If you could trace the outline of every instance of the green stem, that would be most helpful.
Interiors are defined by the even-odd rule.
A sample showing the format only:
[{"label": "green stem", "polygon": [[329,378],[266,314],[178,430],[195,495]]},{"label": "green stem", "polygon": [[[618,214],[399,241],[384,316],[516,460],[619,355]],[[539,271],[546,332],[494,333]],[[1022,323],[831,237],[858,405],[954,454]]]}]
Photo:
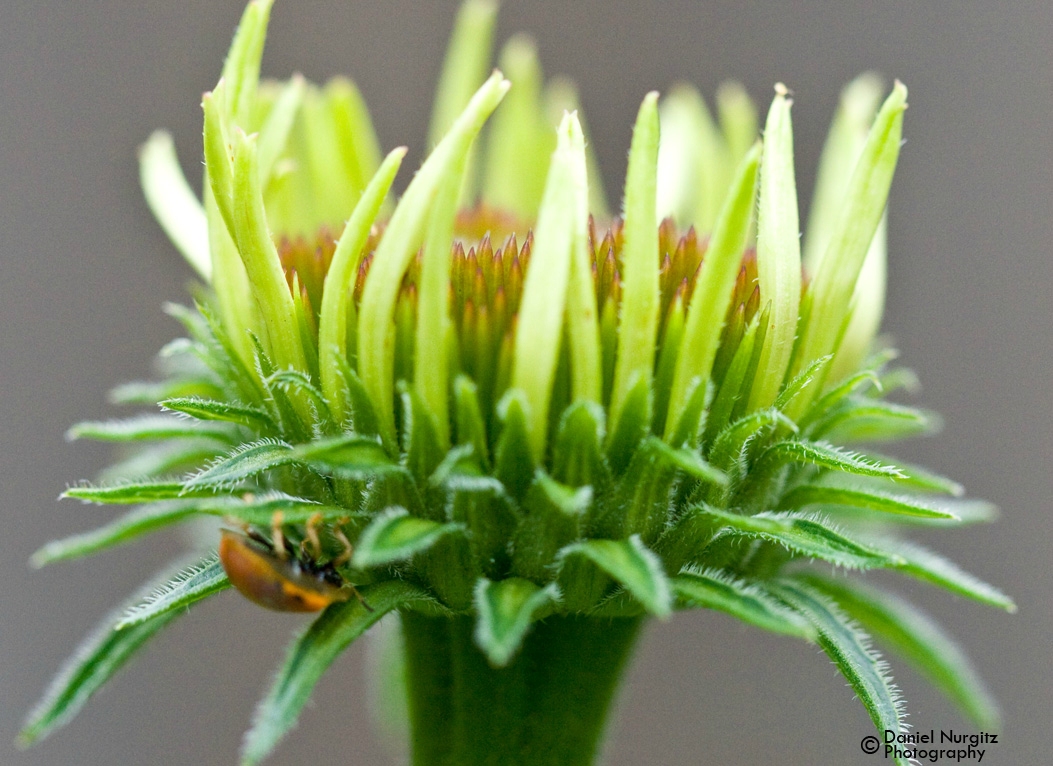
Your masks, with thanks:
[{"label": "green stem", "polygon": [[437,618],[410,612],[402,615],[404,631],[414,766],[589,766],[594,760],[613,697],[640,626],[640,619],[608,619],[554,616],[533,626],[516,658],[506,668],[493,669],[473,641],[474,621],[471,617]]}]

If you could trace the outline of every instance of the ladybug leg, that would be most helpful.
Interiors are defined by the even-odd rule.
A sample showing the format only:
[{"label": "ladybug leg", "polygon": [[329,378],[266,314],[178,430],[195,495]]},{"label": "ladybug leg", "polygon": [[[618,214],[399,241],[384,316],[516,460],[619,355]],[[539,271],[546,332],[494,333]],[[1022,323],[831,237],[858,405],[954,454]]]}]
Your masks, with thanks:
[{"label": "ladybug leg", "polygon": [[[337,567],[341,566],[351,560],[353,553],[353,547],[346,535],[340,527],[337,526],[333,528],[332,533],[343,546],[343,550],[339,556],[331,562],[332,566]],[[375,611],[365,600],[357,589],[351,583],[346,583],[345,587],[349,588],[356,599],[367,611],[371,612]],[[340,523],[346,523],[350,520],[346,519]]]},{"label": "ladybug leg", "polygon": [[353,553],[353,547],[345,534],[339,527],[335,527],[332,532],[343,547],[342,551],[332,562],[332,566],[337,567],[342,566],[351,560]]},{"label": "ladybug leg", "polygon": [[323,552],[318,532],[318,527],[322,521],[322,515],[319,513],[314,513],[308,520],[305,527],[305,537],[301,544],[301,553],[306,554],[306,549],[309,544],[313,555],[310,557],[316,561],[321,557]]},{"label": "ladybug leg", "polygon": [[285,539],[282,531],[283,519],[283,514],[280,510],[275,512],[272,516],[271,525],[272,540],[271,541],[275,556],[283,561],[288,555],[285,545]]},{"label": "ladybug leg", "polygon": [[228,516],[223,519],[224,524],[237,529],[243,534],[250,537],[252,536],[250,524],[237,518]]}]

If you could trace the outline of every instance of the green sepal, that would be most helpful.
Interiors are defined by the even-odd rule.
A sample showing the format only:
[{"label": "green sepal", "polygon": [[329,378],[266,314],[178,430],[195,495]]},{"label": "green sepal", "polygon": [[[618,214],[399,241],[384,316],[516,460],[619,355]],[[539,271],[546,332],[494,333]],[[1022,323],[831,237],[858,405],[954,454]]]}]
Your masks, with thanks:
[{"label": "green sepal", "polygon": [[494,667],[504,667],[516,654],[532,623],[555,605],[560,599],[559,589],[553,582],[543,588],[526,579],[513,577],[495,582],[482,577],[476,584],[474,603],[478,616],[474,637],[476,643]]},{"label": "green sepal", "polygon": [[406,508],[394,507],[378,515],[360,535],[352,560],[352,566],[361,569],[381,566],[407,560],[433,546],[440,538],[451,533],[465,531],[461,524],[451,522],[443,523],[410,516]]},{"label": "green sepal", "polygon": [[716,609],[762,629],[814,642],[817,637],[816,630],[798,614],[788,609],[780,602],[755,585],[720,570],[687,567],[670,580],[673,590],[680,603],[686,606]]},{"label": "green sepal", "polygon": [[744,457],[748,448],[761,442],[780,426],[791,432],[796,432],[797,428],[785,415],[775,408],[770,408],[753,412],[740,418],[729,424],[713,439],[709,448],[709,461],[717,470],[730,471],[733,466]]},{"label": "green sepal", "polygon": [[203,464],[220,457],[225,451],[221,443],[210,439],[196,440],[198,439],[173,441],[125,451],[126,458],[106,467],[97,474],[97,481],[101,484],[118,484],[129,480],[168,479],[196,469]]},{"label": "green sepal", "polygon": [[[899,564],[895,567],[912,576],[985,604],[1002,609],[1011,613],[1016,612],[1017,608],[1013,600],[997,588],[961,569],[954,563],[937,554],[911,542],[897,540],[887,543],[888,555],[898,557]],[[885,546],[873,546],[879,550]]]},{"label": "green sepal", "polygon": [[[804,585],[785,580],[778,585],[766,585],[771,592],[809,620],[818,631],[820,645],[838,668],[865,707],[879,734],[888,729],[898,733],[904,729],[903,716],[903,703],[898,689],[887,673],[887,666],[871,648],[869,637],[845,616],[832,601]],[[894,760],[897,766],[908,766],[907,760],[898,758]]]},{"label": "green sepal", "polygon": [[808,435],[814,438],[827,438],[839,443],[864,442],[871,443],[899,440],[911,436],[931,434],[940,430],[942,419],[934,412],[884,401],[880,401],[867,397],[852,397],[809,429]]},{"label": "green sepal", "polygon": [[186,438],[200,438],[205,437],[228,442],[236,440],[234,434],[228,427],[215,424],[202,425],[186,419],[162,415],[144,415],[126,419],[107,421],[87,421],[76,424],[68,430],[66,435],[68,440],[88,439],[111,442],[129,442]]},{"label": "green sepal", "polygon": [[483,471],[471,445],[464,445],[452,449],[428,482],[443,489],[446,496],[444,501],[447,520],[464,525],[473,558],[480,563],[488,576],[497,576],[508,568],[508,541],[515,531],[517,519],[512,507],[512,502],[501,483]]},{"label": "green sepal", "polygon": [[706,427],[709,409],[715,394],[715,387],[712,381],[707,381],[704,385],[701,378],[696,378],[688,388],[687,400],[679,423],[669,439],[669,443],[675,446],[682,446],[695,447]]},{"label": "green sepal", "polygon": [[589,561],[621,585],[652,614],[665,619],[671,612],[673,601],[672,590],[659,558],[645,546],[638,535],[634,535],[625,540],[592,539],[568,546],[559,552],[559,559],[565,563],[570,557],[581,557]]},{"label": "green sepal", "polygon": [[[311,430],[298,413],[282,387],[264,385],[264,394],[269,400],[273,408],[275,416],[280,424],[282,433],[286,439],[295,443],[309,440],[312,435]],[[256,334],[251,334],[250,339],[252,343],[256,377],[261,381],[269,379],[277,370]]]},{"label": "green sepal", "polygon": [[626,393],[620,416],[610,432],[607,448],[607,457],[614,475],[619,475],[627,469],[642,440],[650,433],[653,412],[652,391],[647,378],[639,375]]},{"label": "green sepal", "polygon": [[722,488],[728,482],[725,474],[709,465],[693,449],[672,447],[655,436],[649,436],[643,441],[617,485],[613,498],[607,502],[597,504],[595,518],[589,521],[594,534],[617,537],[639,533],[648,545],[655,541],[667,526],[673,506],[672,493],[679,474],[686,475],[689,481]]},{"label": "green sepal", "polygon": [[522,392],[512,388],[502,398],[497,407],[498,418],[503,422],[495,453],[494,474],[514,499],[520,500],[524,497],[533,479],[535,466],[530,440],[528,421],[528,405]]},{"label": "green sepal", "polygon": [[[653,547],[660,556],[668,571],[680,571],[686,565],[698,562],[702,559],[707,547],[721,529],[720,519],[706,512],[706,506],[689,507],[668,525]],[[705,564],[712,566],[713,562],[707,554]]]},{"label": "green sepal", "polygon": [[749,373],[752,360],[759,357],[755,352],[762,344],[763,339],[758,332],[765,325],[764,317],[758,313],[746,329],[718,386],[707,416],[706,428],[703,441],[708,442],[733,419],[734,411],[740,400],[748,397],[752,379]]},{"label": "green sepal", "polygon": [[964,487],[959,483],[949,478],[940,475],[926,468],[902,461],[897,458],[888,457],[868,450],[866,455],[867,459],[888,465],[895,465],[899,475],[891,477],[894,481],[894,486],[908,488],[922,491],[949,495],[953,497],[961,497],[964,493]]},{"label": "green sepal", "polygon": [[167,581],[162,584],[138,603],[127,608],[120,620],[114,626],[115,631],[126,630],[169,613],[184,611],[192,604],[230,587],[230,583],[222,565],[216,555],[211,555],[184,569]]},{"label": "green sepal", "polygon": [[796,486],[782,497],[781,506],[786,509],[799,509],[811,505],[828,506],[844,506],[900,516],[909,516],[928,519],[938,519],[956,521],[960,520],[945,502],[909,495],[893,494],[861,485],[854,487],[809,483]]},{"label": "green sepal", "polygon": [[759,455],[751,471],[750,481],[754,480],[754,475],[765,478],[772,472],[788,464],[809,465],[822,469],[837,471],[866,476],[900,478],[904,475],[898,467],[882,463],[863,454],[850,452],[825,442],[813,442],[804,440],[793,439],[776,442]]},{"label": "green sepal", "polygon": [[611,480],[611,471],[606,462],[603,447],[605,436],[605,413],[602,407],[592,402],[579,401],[564,410],[557,428],[552,451],[552,476],[558,481],[573,487],[593,486],[595,490],[601,492]]},{"label": "green sepal", "polygon": [[251,766],[263,760],[295,724],[315,685],[331,664],[350,644],[388,612],[416,602],[434,601],[424,590],[405,582],[390,581],[361,588],[362,601],[354,600],[331,605],[311,626],[294,641],[267,695],[257,707],[252,728],[245,736],[242,749],[242,766]]},{"label": "green sepal", "polygon": [[329,505],[275,491],[265,493],[248,495],[242,497],[224,496],[207,499],[187,501],[186,505],[199,514],[237,520],[246,524],[269,528],[273,521],[275,512],[281,512],[283,524],[307,524],[314,516],[330,523],[352,518],[359,518],[363,513],[340,506]]},{"label": "green sepal", "polygon": [[389,456],[381,443],[375,439],[352,435],[333,438],[314,441],[295,447],[292,452],[293,459],[308,465],[313,469],[321,473],[338,477],[358,479],[371,478],[382,472],[399,471],[405,470]]},{"label": "green sepal", "polygon": [[683,447],[678,448],[669,445],[657,437],[649,437],[641,447],[641,451],[646,450],[651,452],[657,460],[666,464],[682,472],[692,479],[722,486],[727,485],[728,479],[724,472],[707,462],[694,450]]},{"label": "green sepal", "polygon": [[654,433],[665,433],[665,419],[668,412],[669,399],[678,356],[681,349],[685,326],[685,313],[683,296],[676,294],[666,313],[664,325],[661,329],[661,335],[657,342],[659,349],[653,384],[654,398]]},{"label": "green sepal", "polygon": [[346,357],[339,354],[334,357],[337,365],[337,374],[347,400],[349,411],[351,429],[359,436],[380,439],[380,427],[373,403],[357,373],[350,366]]},{"label": "green sepal", "polygon": [[257,407],[193,396],[161,399],[157,404],[163,409],[181,413],[198,420],[228,422],[247,427],[258,433],[277,433],[277,424],[265,411]]},{"label": "green sepal", "polygon": [[162,505],[148,505],[120,517],[103,527],[50,542],[35,552],[30,559],[31,565],[38,568],[59,561],[87,556],[132,540],[142,535],[184,520],[198,512],[190,503],[167,503]]},{"label": "green sepal", "polygon": [[807,429],[815,422],[825,417],[845,400],[855,393],[865,393],[870,386],[877,387],[880,391],[880,381],[875,368],[884,363],[888,357],[887,353],[873,364],[838,383],[816,400],[800,418],[799,423],[802,429]]},{"label": "green sepal", "polygon": [[523,518],[515,531],[512,544],[512,571],[519,576],[541,583],[550,581],[556,572],[554,565],[560,550],[565,546],[579,539],[585,515],[592,503],[593,495],[592,488],[588,486],[576,488],[559,483],[540,470],[522,503]]},{"label": "green sepal", "polygon": [[[621,588],[617,588],[603,597],[593,606],[586,611],[589,618],[638,618],[647,615],[647,609],[627,591]],[[595,571],[599,572],[593,565],[586,560],[577,562]],[[609,578],[604,576],[609,583]]]},{"label": "green sepal", "polygon": [[[222,322],[204,300],[199,300],[196,304],[197,311],[175,303],[167,303],[164,307],[166,313],[180,321],[197,340],[202,350],[198,357],[213,374],[219,384],[227,388],[231,397],[250,403],[263,401],[266,394],[260,382],[261,378],[247,367],[234,343],[222,326]],[[245,358],[251,361],[252,355],[247,350]]]},{"label": "green sepal", "polygon": [[203,486],[188,488],[183,482],[161,481],[123,483],[110,486],[98,486],[87,484],[69,488],[60,495],[60,499],[71,498],[98,504],[131,504],[148,503],[163,500],[173,500],[191,497],[213,497],[216,492],[215,488]]},{"label": "green sepal", "polygon": [[402,406],[402,448],[405,454],[405,463],[417,482],[423,484],[435,470],[441,462],[445,453],[441,445],[434,418],[417,392],[410,386],[400,383]]},{"label": "green sepal", "polygon": [[880,642],[902,657],[959,708],[979,729],[997,730],[1001,723],[997,704],[966,654],[958,645],[929,615],[898,596],[849,580],[832,578],[812,574],[801,578],[809,586],[832,598],[849,617],[857,621]]},{"label": "green sepal", "polygon": [[182,561],[178,566],[169,568],[144,587],[123,605],[107,615],[83,641],[56,676],[42,698],[30,713],[16,741],[20,747],[27,747],[41,740],[71,720],[100,688],[109,681],[142,646],[177,616],[186,613],[184,609],[164,612],[124,630],[115,630],[114,626],[120,622],[126,610],[138,603],[184,568]]},{"label": "green sepal", "polygon": [[784,385],[775,401],[773,406],[784,412],[788,407],[810,384],[822,374],[824,369],[833,359],[833,354],[820,357],[812,362],[802,371]]},{"label": "green sepal", "polygon": [[132,405],[153,406],[167,399],[187,398],[191,397],[212,398],[222,395],[222,390],[215,384],[208,380],[197,377],[175,377],[160,381],[130,381],[115,386],[109,392],[107,398],[110,403],[116,405]]},{"label": "green sepal", "polygon": [[720,538],[728,536],[741,536],[768,541],[782,546],[798,555],[824,560],[839,566],[851,568],[863,568],[882,567],[902,563],[903,559],[877,551],[842,534],[818,514],[784,513],[773,513],[767,512],[749,516],[732,513],[705,506],[696,511],[711,516],[720,522],[721,528],[710,544],[716,543]]},{"label": "green sepal", "polygon": [[[474,584],[483,574],[480,561],[473,557],[472,547],[467,534],[441,535],[432,546],[413,561],[414,570],[433,588],[436,595],[443,605],[454,611],[462,613],[471,610]],[[455,525],[459,530],[463,531],[462,525]]]},{"label": "green sepal", "polygon": [[458,444],[470,444],[475,455],[485,469],[489,469],[490,465],[486,423],[481,410],[476,383],[468,376],[460,375],[455,379],[453,387],[456,424],[456,436]]},{"label": "green sepal", "polygon": [[450,492],[462,491],[491,492],[503,494],[504,489],[502,484],[483,470],[473,444],[461,444],[449,450],[442,461],[429,478],[427,483],[430,487],[441,488]]},{"label": "green sepal", "polygon": [[297,458],[291,445],[277,439],[265,439],[241,445],[227,456],[216,461],[207,468],[189,479],[184,486],[183,496],[190,491],[209,488],[214,489],[232,488],[242,481],[274,468],[296,462]]},{"label": "green sepal", "polygon": [[308,375],[298,370],[288,369],[277,371],[268,376],[264,382],[273,395],[275,391],[279,390],[289,396],[292,402],[302,398],[309,402],[310,410],[313,417],[313,430],[316,435],[332,429],[333,420],[326,400],[320,389],[316,386]]},{"label": "green sepal", "polygon": [[671,494],[678,469],[658,447],[660,440],[649,436],[635,453],[628,467],[620,478],[611,501],[597,505],[594,518],[590,520],[590,528],[595,536],[619,538],[638,533],[648,544],[654,541],[667,523],[671,508]]},{"label": "green sepal", "polygon": [[[922,389],[918,374],[909,368],[899,367],[880,370],[878,377],[879,385],[877,389],[882,395],[886,396],[894,392],[901,390],[911,395],[918,395]],[[867,391],[868,395],[874,395],[871,391]]]},{"label": "green sepal", "polygon": [[200,515],[234,519],[249,524],[265,527],[270,525],[275,512],[281,512],[284,524],[304,524],[314,516],[330,522],[361,515],[340,506],[324,505],[278,492],[271,492],[246,498],[227,496],[210,496],[199,499],[183,499],[146,505],[120,517],[99,528],[48,543],[33,554],[30,560],[33,566],[40,567],[59,561],[91,555],[134,539],[140,536]]}]

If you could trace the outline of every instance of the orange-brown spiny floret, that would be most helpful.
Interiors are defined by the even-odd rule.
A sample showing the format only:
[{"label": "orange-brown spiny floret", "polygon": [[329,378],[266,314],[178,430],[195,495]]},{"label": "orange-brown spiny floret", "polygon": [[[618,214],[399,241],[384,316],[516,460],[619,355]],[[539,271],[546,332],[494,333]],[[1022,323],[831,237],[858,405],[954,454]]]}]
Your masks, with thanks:
[{"label": "orange-brown spiny floret", "polygon": [[[452,369],[473,378],[486,416],[509,385],[514,332],[533,241],[532,232],[513,217],[493,209],[483,208],[461,213],[457,221],[456,238],[452,246],[449,302],[454,336],[451,340]],[[676,332],[678,341],[709,243],[698,236],[693,227],[682,233],[670,218],[659,226],[660,288],[660,317],[657,347],[664,348],[667,335]],[[604,400],[608,400],[612,383],[619,311],[622,295],[623,224],[619,218],[601,230],[590,217],[588,237],[604,361]],[[326,273],[334,253],[336,235],[324,228],[314,240],[282,238],[278,249],[290,288],[297,286],[313,333],[317,336],[317,318]],[[745,332],[761,305],[754,250],[744,252],[713,373],[714,384],[720,384]],[[422,256],[418,253],[404,276],[395,313],[396,336],[395,379],[412,379],[413,343]],[[353,293],[352,312],[358,312],[365,281],[383,230],[379,225],[371,234],[362,254]],[[350,333],[347,352],[350,363],[355,361],[355,337]],[[664,364],[661,352],[654,363]],[[516,235],[517,225],[526,235]]]}]

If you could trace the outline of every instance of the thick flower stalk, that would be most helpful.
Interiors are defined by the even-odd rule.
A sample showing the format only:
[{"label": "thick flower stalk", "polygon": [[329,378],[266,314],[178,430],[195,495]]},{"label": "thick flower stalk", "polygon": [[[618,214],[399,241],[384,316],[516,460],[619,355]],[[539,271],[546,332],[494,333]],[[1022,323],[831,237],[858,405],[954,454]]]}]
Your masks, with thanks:
[{"label": "thick flower stalk", "polygon": [[719,609],[759,628],[818,643],[831,656],[880,730],[902,728],[902,702],[868,634],[917,666],[975,721],[992,726],[996,710],[966,658],[929,618],[899,597],[839,572],[888,568],[1012,611],[1008,597],[903,537],[910,525],[948,527],[989,519],[992,507],[959,499],[960,486],[912,465],[846,448],[924,433],[937,425],[934,415],[885,398],[913,381],[875,341],[884,301],[885,207],[900,149],[907,89],[899,82],[880,104],[880,85],[867,75],[847,86],[827,144],[801,249],[789,91],[778,85],[762,133],[751,100],[734,84],[718,93],[719,121],[688,86],[644,97],[634,128],[620,215],[609,215],[571,86],[544,82],[530,41],[513,37],[488,77],[494,6],[469,0],[459,14],[434,110],[431,152],[397,201],[390,191],[406,150],[382,155],[363,101],[352,83],[260,82],[259,67],[271,2],[256,0],[246,10],[217,86],[203,97],[205,181],[200,199],[184,181],[167,134],[156,133],[141,150],[142,180],[150,207],[203,282],[193,307],[169,307],[187,333],[162,351],[163,379],[116,388],[114,400],[163,410],[118,421],[81,423],[70,435],[135,445],[99,482],[69,488],[67,498],[138,506],[101,529],[49,544],[33,557],[37,565],[93,553],[150,531],[204,516],[223,520],[210,551],[163,573],[89,637],[25,725],[22,742],[33,743],[67,720],[144,643],[193,603],[232,586],[265,608],[322,613],[296,639],[244,742],[243,763],[259,763],[290,729],[330,661],[387,613],[400,614],[412,747],[415,764],[588,764],[597,752],[611,699],[642,621],[690,608]]}]

